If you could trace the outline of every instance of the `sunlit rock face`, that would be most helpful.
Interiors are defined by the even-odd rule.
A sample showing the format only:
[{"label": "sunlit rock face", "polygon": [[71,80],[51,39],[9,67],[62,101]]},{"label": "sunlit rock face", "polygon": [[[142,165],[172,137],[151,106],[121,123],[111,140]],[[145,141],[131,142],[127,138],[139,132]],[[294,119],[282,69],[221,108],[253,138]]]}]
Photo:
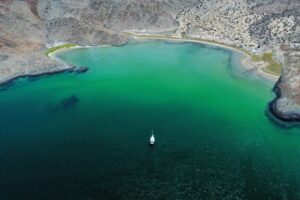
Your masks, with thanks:
[{"label": "sunlit rock face", "polygon": [[[254,53],[261,53],[267,51],[276,51],[277,59],[283,63],[282,79],[278,87],[285,99],[281,98],[275,105],[285,114],[285,105],[289,105],[288,111],[292,109],[298,111],[300,90],[297,82],[300,76],[297,44],[300,40],[300,2],[296,0],[204,0],[189,0],[185,1],[177,0],[126,0],[122,1],[116,0],[45,0],[41,1],[35,0],[1,0],[0,5],[0,67],[0,82],[4,82],[16,77],[31,74],[38,74],[62,70],[68,67],[57,63],[46,57],[43,52],[48,47],[63,43],[75,43],[81,45],[92,45],[109,44],[120,45],[126,43],[129,38],[123,31],[131,31],[147,33],[155,33],[217,41],[250,51]],[[277,47],[283,44],[290,46],[288,51]]]},{"label": "sunlit rock face", "polygon": [[300,57],[300,44],[295,43],[287,45],[281,45],[278,51],[278,57],[281,57],[283,65],[283,74],[281,78],[274,88],[277,94],[277,98],[272,104],[272,111],[283,120],[292,121],[299,121],[300,117],[300,65],[299,59]]}]

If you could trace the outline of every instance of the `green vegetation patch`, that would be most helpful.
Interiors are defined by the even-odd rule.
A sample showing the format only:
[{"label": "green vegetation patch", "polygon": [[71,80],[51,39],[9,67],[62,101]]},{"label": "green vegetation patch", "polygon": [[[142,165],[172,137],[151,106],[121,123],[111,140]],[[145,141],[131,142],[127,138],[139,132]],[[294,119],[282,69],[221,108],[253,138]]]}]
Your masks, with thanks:
[{"label": "green vegetation patch", "polygon": [[48,57],[49,54],[61,49],[66,48],[74,47],[78,45],[74,44],[62,44],[64,45],[59,45],[48,49],[45,51],[45,55],[47,55]]},{"label": "green vegetation patch", "polygon": [[258,62],[262,61],[268,63],[268,65],[264,68],[263,69],[264,72],[279,76],[281,73],[281,64],[274,60],[272,52],[267,52],[259,56],[257,55],[253,55],[251,56],[253,61]]}]

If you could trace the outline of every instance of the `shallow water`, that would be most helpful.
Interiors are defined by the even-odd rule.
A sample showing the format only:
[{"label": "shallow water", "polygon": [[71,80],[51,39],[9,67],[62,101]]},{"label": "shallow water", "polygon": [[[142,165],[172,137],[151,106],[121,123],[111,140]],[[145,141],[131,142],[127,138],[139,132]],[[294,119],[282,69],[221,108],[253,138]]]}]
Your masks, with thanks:
[{"label": "shallow water", "polygon": [[[74,65],[91,67],[89,71],[83,74],[64,73],[35,80],[22,79],[12,86],[0,91],[0,200],[29,199],[34,200],[63,199],[95,200],[102,199],[173,199],[300,199],[300,128],[282,128],[270,120],[266,114],[268,102],[273,99],[272,84],[259,79],[253,75],[241,72],[236,59],[239,55],[230,51],[192,43],[174,43],[158,41],[150,41],[141,43],[133,43],[120,47],[106,47],[74,50],[59,54],[60,58]],[[150,148],[148,144],[152,126],[155,133],[157,144]]]}]

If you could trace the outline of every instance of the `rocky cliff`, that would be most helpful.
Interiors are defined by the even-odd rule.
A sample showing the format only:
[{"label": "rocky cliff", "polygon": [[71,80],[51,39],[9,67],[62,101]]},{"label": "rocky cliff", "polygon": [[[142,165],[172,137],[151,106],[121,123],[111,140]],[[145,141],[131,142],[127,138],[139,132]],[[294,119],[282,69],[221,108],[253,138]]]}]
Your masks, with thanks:
[{"label": "rocky cliff", "polygon": [[299,54],[300,32],[300,0],[163,0],[35,0],[0,0],[0,82],[5,82],[15,77],[36,74],[59,71],[68,68],[49,59],[44,53],[46,48],[63,43],[73,43],[81,45],[88,45],[111,44],[118,45],[126,43],[129,39],[124,31],[171,35],[179,37],[195,38],[215,41],[244,49],[256,54],[271,51],[276,55],[276,59],[283,64],[282,76],[276,87],[278,97],[271,107],[275,114],[279,116],[284,120],[299,120],[300,110],[300,59]]}]

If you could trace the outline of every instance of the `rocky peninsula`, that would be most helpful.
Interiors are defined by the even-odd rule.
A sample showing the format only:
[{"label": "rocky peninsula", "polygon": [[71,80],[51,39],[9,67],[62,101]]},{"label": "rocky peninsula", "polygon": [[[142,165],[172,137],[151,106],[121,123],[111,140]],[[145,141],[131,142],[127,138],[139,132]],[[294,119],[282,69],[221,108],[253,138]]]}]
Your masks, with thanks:
[{"label": "rocky peninsula", "polygon": [[50,59],[47,55],[47,49],[64,44],[70,44],[95,46],[104,44],[121,45],[126,43],[132,37],[127,32],[144,35],[156,35],[188,39],[196,39],[230,46],[246,52],[249,56],[247,61],[248,67],[259,72],[264,72],[280,78],[275,86],[275,91],[278,96],[270,105],[271,111],[282,120],[291,121],[300,121],[300,2],[296,0],[190,0],[183,1],[179,0],[87,0],[83,1],[79,0],[0,0],[0,84],[21,76],[36,75],[66,70],[72,67]]}]

